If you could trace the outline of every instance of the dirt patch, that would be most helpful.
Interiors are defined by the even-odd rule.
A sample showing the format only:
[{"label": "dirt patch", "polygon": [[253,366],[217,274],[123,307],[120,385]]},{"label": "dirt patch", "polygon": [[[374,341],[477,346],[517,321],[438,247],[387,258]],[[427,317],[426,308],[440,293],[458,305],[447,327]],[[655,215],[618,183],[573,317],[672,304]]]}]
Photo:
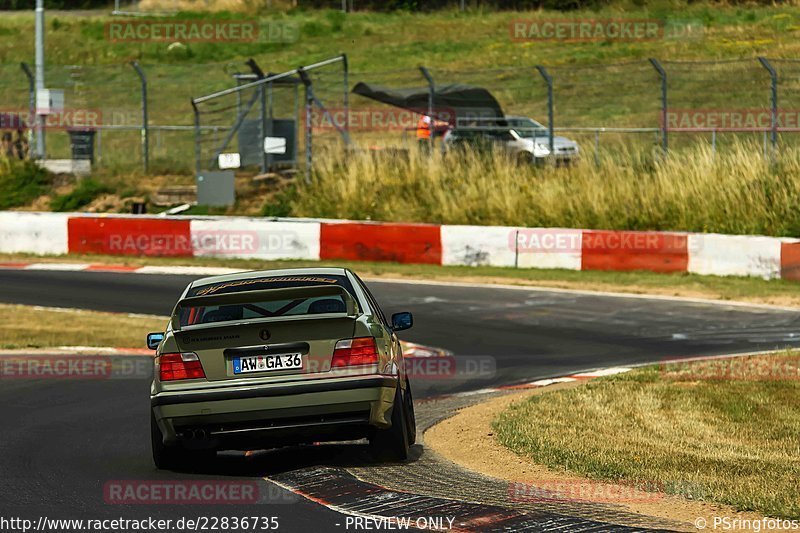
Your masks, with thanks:
[{"label": "dirt patch", "polygon": [[[686,524],[682,531],[698,531],[697,522],[704,519],[707,529],[713,529],[714,517],[757,521],[764,517],[758,514],[740,512],[729,506],[692,500],[677,496],[656,492],[645,494],[636,489],[631,498],[632,487],[624,484],[605,483],[575,475],[565,470],[553,470],[514,453],[497,442],[492,425],[494,418],[513,403],[523,400],[531,396],[580,385],[580,383],[563,383],[498,397],[461,410],[454,416],[435,425],[424,433],[425,446],[457,464],[482,474],[509,482],[509,496],[511,500],[534,501],[543,495],[602,504],[612,503],[631,513],[657,518],[677,521]],[[757,531],[758,526],[729,528],[730,531]],[[743,526],[748,522],[739,522]]]}]

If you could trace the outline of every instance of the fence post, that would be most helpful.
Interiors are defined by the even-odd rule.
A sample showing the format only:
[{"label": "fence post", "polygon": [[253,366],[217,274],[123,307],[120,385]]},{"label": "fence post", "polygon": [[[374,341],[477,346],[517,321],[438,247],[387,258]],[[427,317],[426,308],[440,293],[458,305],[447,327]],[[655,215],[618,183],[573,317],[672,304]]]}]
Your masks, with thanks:
[{"label": "fence post", "polygon": [[594,156],[595,164],[596,167],[599,167],[600,163],[599,153],[600,145],[600,129],[596,129],[595,132],[595,152]]},{"label": "fence post", "polygon": [[[273,82],[269,81],[267,87],[268,94],[267,109],[267,130],[271,136],[275,135],[274,116],[274,87]],[[273,166],[273,154],[267,153],[266,166],[267,170],[271,170]]]},{"label": "fence post", "polygon": [[345,139],[345,148],[350,144],[349,129],[349,65],[347,55],[343,53],[342,55],[343,61],[343,88],[344,124],[343,128],[345,133],[344,137]]},{"label": "fence post", "polygon": [[715,158],[716,155],[717,133],[716,129],[712,129],[712,156]]},{"label": "fence post", "polygon": [[433,78],[425,66],[419,66],[419,69],[423,76],[427,81],[429,90],[428,103],[429,131],[429,137],[430,155],[433,155],[435,131],[434,111],[435,99],[435,83]]},{"label": "fence post", "polygon": [[27,63],[23,62],[20,65],[28,80],[29,88],[29,111],[26,123],[28,128],[29,146],[28,154],[38,155],[36,143],[36,138],[33,134],[33,124],[32,120],[36,120],[36,100],[35,81],[33,73]]},{"label": "fence post", "polygon": [[191,101],[194,115],[195,135],[195,157],[196,175],[199,176],[201,172],[201,151],[200,138],[201,134],[200,127],[200,121],[199,110],[193,98]]},{"label": "fence post", "polygon": [[139,76],[141,83],[142,115],[141,140],[143,157],[143,164],[144,172],[147,173],[149,169],[149,134],[147,92],[147,82],[145,74],[138,63],[138,62],[132,60],[131,65]]},{"label": "fence post", "polygon": [[536,65],[535,67],[547,85],[548,130],[548,147],[551,157],[555,156],[554,149],[554,116],[553,93],[553,80],[543,65]]},{"label": "fence post", "polygon": [[313,162],[313,130],[311,116],[313,111],[314,97],[312,84],[310,78],[301,66],[298,70],[298,74],[304,86],[305,92],[305,148],[306,163],[305,174],[306,183],[311,183],[311,170]]},{"label": "fence post", "polygon": [[668,154],[668,126],[667,122],[668,96],[668,80],[667,73],[656,58],[649,58],[649,61],[659,75],[661,82],[661,121],[662,147],[664,154]]},{"label": "fence post", "polygon": [[771,138],[773,153],[777,147],[778,110],[778,77],[776,71],[766,57],[758,57],[758,59],[761,64],[769,73],[771,81]]}]

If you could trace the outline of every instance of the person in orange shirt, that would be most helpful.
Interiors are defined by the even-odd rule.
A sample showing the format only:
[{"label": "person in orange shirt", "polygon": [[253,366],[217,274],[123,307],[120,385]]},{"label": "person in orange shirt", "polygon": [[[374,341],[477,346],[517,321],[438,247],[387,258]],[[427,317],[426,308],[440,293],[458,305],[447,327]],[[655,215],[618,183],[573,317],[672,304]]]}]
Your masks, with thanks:
[{"label": "person in orange shirt", "polygon": [[431,148],[431,134],[435,138],[437,134],[443,135],[449,125],[447,121],[433,120],[428,115],[420,115],[417,125],[416,136],[420,148],[427,151]]}]

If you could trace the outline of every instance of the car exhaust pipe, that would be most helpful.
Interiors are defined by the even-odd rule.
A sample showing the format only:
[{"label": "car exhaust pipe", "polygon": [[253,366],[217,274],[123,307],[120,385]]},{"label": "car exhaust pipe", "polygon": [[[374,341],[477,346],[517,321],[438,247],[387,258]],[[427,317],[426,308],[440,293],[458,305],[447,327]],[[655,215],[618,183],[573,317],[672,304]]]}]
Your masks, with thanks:
[{"label": "car exhaust pipe", "polygon": [[208,432],[204,429],[189,429],[180,435],[183,438],[189,440],[206,440],[208,437]]}]

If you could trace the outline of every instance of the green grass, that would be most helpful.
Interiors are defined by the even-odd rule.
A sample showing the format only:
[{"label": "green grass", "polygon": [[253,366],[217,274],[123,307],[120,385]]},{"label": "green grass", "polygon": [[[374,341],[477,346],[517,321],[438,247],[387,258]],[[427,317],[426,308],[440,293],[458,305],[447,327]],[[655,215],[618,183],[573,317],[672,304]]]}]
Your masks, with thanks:
[{"label": "green grass", "polygon": [[137,266],[188,265],[225,267],[250,270],[327,266],[349,267],[363,276],[435,280],[455,282],[461,281],[601,291],[613,291],[637,294],[654,294],[699,297],[731,301],[756,302],[800,306],[800,283],[784,280],[765,280],[756,278],[707,276],[688,274],[661,274],[646,272],[575,271],[552,269],[519,269],[495,267],[446,266],[346,261],[269,261],[238,259],[202,258],[138,257],[96,255],[40,256],[21,254],[0,254],[0,262],[65,262],[120,264]]},{"label": "green grass", "polygon": [[672,375],[670,367],[651,367],[615,377],[592,381],[583,386],[532,397],[499,414],[494,423],[498,441],[517,453],[552,468],[563,469],[596,479],[627,482],[659,487],[668,492],[732,505],[741,510],[752,510],[771,516],[800,518],[799,484],[800,466],[796,460],[800,439],[800,384],[798,380],[797,353],[752,358],[748,364],[753,369],[778,367],[791,370],[778,379],[760,381],[746,372],[738,373],[735,379],[711,379],[738,362],[695,363],[676,376]]},{"label": "green grass", "polygon": [[[298,27],[298,41],[290,43],[191,43],[169,50],[170,43],[117,43],[106,40],[104,25],[117,19],[100,10],[88,15],[48,14],[47,25],[47,85],[66,89],[67,106],[102,110],[105,121],[128,126],[139,124],[139,81],[128,62],[136,59],[147,71],[151,122],[158,124],[193,125],[189,98],[232,86],[231,72],[248,70],[243,61],[252,56],[266,70],[277,72],[347,52],[351,70],[351,84],[364,80],[388,85],[425,86],[417,67],[426,64],[439,84],[461,82],[490,87],[507,112],[546,118],[545,87],[532,65],[547,64],[555,80],[556,126],[658,126],[659,80],[647,57],[671,61],[745,59],[743,63],[691,66],[664,63],[670,74],[670,106],[679,109],[765,108],[769,102],[769,79],[754,57],[800,57],[799,6],[727,6],[714,3],[659,0],[654,2],[614,2],[604,8],[570,11],[499,12],[446,10],[429,13],[396,12],[386,13],[358,12],[344,16],[336,10],[255,11],[240,13],[179,13],[175,18],[254,19]],[[512,42],[508,25],[515,19],[553,19],[626,18],[700,22],[705,30],[699,38],[628,42]],[[32,62],[33,15],[27,11],[0,16],[0,98],[7,108],[27,109],[27,82],[18,65],[22,61]],[[191,172],[193,165],[192,132],[162,132],[151,150],[166,171]],[[138,130],[104,131],[101,165],[138,168],[139,159]],[[800,103],[794,80],[800,73],[800,65],[781,63],[780,107],[793,110]],[[317,95],[332,109],[343,105],[338,67],[328,69],[325,82],[316,87]],[[65,157],[68,148],[64,132],[54,132],[48,145],[55,156]],[[350,99],[352,107],[378,106],[356,95]],[[393,145],[400,139],[398,131],[383,136],[380,144]],[[588,147],[594,143],[593,135],[571,134]],[[353,132],[356,142],[370,142],[368,132]],[[709,136],[674,135],[673,141],[678,147],[684,139]],[[653,136],[638,135],[651,145]],[[288,103],[278,113],[289,113]]]},{"label": "green grass", "polygon": [[147,332],[163,330],[167,319],[138,316],[132,316],[122,313],[110,313],[81,310],[50,310],[19,305],[0,304],[0,309],[7,318],[0,325],[0,349],[42,348],[64,346],[136,347],[143,348]]},{"label": "green grass", "polygon": [[[789,53],[798,49],[796,21],[800,8],[792,5],[762,6],[727,6],[716,3],[656,1],[637,6],[629,2],[614,2],[605,7],[564,12],[544,10],[523,13],[477,10],[462,13],[454,10],[430,12],[357,12],[344,15],[337,10],[291,10],[286,12],[234,13],[224,11],[215,13],[181,12],[174,19],[204,18],[252,20],[292,23],[299,28],[299,37],[296,43],[190,43],[184,51],[175,53],[167,50],[168,43],[108,43],[103,24],[120,18],[109,17],[107,10],[98,10],[95,15],[70,16],[66,13],[48,15],[48,62],[52,64],[113,64],[132,59],[162,63],[206,63],[253,57],[269,60],[271,67],[293,67],[335,50],[351,53],[353,70],[384,70],[389,64],[394,68],[414,68],[421,63],[451,69],[518,64],[525,61],[533,64],[543,60],[552,65],[597,63],[657,56],[674,59],[740,57],[742,51],[758,54],[769,51]],[[509,22],[522,17],[526,19],[646,18],[673,21],[699,21],[707,28],[702,39],[604,43],[576,42],[566,47],[560,42],[514,43],[509,38]],[[4,45],[0,50],[0,63],[11,63],[29,59],[27,51],[10,43],[28,38],[33,25],[32,11],[4,14],[1,27]]]}]

